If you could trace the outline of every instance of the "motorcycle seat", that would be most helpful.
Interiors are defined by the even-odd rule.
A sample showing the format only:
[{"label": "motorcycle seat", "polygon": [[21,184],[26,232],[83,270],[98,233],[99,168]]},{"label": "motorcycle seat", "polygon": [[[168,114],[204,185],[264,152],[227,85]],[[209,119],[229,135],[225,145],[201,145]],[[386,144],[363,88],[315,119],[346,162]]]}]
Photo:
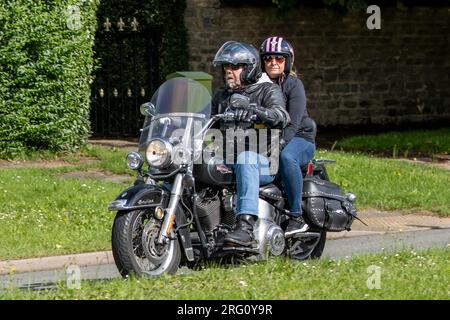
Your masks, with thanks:
[{"label": "motorcycle seat", "polygon": [[273,200],[278,201],[283,200],[283,196],[282,191],[274,184],[273,183],[260,187],[259,192],[260,196]]}]

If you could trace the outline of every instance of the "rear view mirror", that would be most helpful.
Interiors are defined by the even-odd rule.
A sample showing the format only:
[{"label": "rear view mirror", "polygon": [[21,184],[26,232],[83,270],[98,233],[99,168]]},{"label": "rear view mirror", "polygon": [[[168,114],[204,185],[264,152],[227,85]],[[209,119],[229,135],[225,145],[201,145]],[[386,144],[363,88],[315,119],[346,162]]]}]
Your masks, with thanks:
[{"label": "rear view mirror", "polygon": [[156,114],[156,107],[150,102],[149,102],[142,104],[140,107],[140,111],[142,115],[147,116],[151,118],[155,116]]}]

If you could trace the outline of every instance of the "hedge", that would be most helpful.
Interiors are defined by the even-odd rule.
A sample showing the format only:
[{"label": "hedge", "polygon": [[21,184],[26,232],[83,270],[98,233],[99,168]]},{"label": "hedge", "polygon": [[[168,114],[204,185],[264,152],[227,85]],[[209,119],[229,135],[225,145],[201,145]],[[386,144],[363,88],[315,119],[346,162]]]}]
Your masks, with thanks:
[{"label": "hedge", "polygon": [[93,65],[93,46],[96,24],[96,10],[98,3],[90,0],[0,0],[0,158],[11,158],[20,156],[30,149],[45,149],[57,151],[73,151],[85,143],[89,135],[90,82]]},{"label": "hedge", "polygon": [[171,72],[185,69],[188,65],[187,32],[184,25],[185,0],[101,0],[0,0],[0,158],[8,158],[21,157],[31,150],[74,151],[87,142],[90,132],[89,112],[90,106],[90,86],[94,67],[93,48],[97,21],[96,17],[97,11],[110,11],[112,16],[131,10],[130,14],[141,18],[149,25],[160,29],[162,37],[158,48],[159,56],[159,78],[161,82]]}]

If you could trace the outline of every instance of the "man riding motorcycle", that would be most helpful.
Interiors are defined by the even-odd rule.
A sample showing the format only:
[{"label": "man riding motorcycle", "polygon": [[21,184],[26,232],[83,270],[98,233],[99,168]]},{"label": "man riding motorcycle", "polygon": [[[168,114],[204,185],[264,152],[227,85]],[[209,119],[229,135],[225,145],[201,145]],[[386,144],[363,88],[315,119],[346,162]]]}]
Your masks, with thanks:
[{"label": "man riding motorcycle", "polygon": [[[261,63],[258,51],[251,45],[234,41],[228,41],[217,51],[212,65],[221,67],[225,84],[215,95],[212,102],[212,115],[222,113],[227,110],[233,114],[234,124],[247,123],[247,129],[252,128],[257,131],[263,128],[268,130],[285,128],[290,120],[289,115],[285,109],[285,104],[283,94],[279,86],[271,82],[267,76],[262,77]],[[236,175],[237,187],[236,222],[232,231],[225,236],[225,242],[246,246],[251,246],[254,240],[253,229],[258,217],[258,202],[260,185],[270,184],[274,179],[274,175],[269,172],[269,161],[266,154],[255,152],[256,148],[250,143],[246,143],[246,151],[242,152],[237,155],[236,163],[232,166]],[[275,132],[267,141],[270,146],[266,150],[270,150],[273,144],[279,143],[280,135]],[[242,104],[242,99],[236,99],[236,94],[247,97],[249,104]],[[255,126],[255,122],[263,125]],[[223,125],[222,130],[227,129]]]},{"label": "man riding motorcycle", "polygon": [[[180,265],[192,266],[203,261],[220,261],[224,258],[262,260],[282,255],[299,260],[321,257],[326,240],[326,232],[349,230],[357,213],[353,203],[356,197],[352,194],[343,194],[340,186],[330,181],[325,165],[327,160],[313,160],[305,171],[303,202],[309,230],[286,237],[285,228],[291,218],[281,188],[272,182],[277,171],[280,146],[280,132],[290,121],[284,102],[281,88],[262,75],[258,51],[250,45],[232,41],[224,44],[216,54],[214,65],[221,66],[226,87],[217,92],[212,103],[210,93],[204,85],[189,78],[178,77],[165,81],[153,95],[151,101],[141,106],[141,113],[146,116],[139,141],[139,150],[127,155],[127,165],[138,173],[134,185],[121,192],[109,205],[109,210],[117,211],[112,230],[112,250],[117,268],[124,277],[133,274],[152,276],[175,273]],[[227,156],[225,165],[219,151],[224,145]],[[223,130],[209,130],[216,124]],[[227,148],[232,141],[232,152]]]}]

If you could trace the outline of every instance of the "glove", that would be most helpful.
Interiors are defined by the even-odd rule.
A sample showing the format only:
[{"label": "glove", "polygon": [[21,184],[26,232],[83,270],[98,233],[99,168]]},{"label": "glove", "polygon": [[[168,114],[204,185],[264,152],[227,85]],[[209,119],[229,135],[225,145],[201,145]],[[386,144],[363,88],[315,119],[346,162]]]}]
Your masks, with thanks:
[{"label": "glove", "polygon": [[234,108],[234,110],[235,120],[239,122],[248,122],[252,121],[252,117],[254,114],[252,109],[248,108]]},{"label": "glove", "polygon": [[230,109],[234,114],[234,120],[240,122],[249,122],[251,121],[251,117],[254,115],[253,111],[249,107],[250,101],[249,97],[239,93],[234,93],[230,98]]},{"label": "glove", "polygon": [[234,93],[230,98],[229,102],[231,108],[246,108],[249,106],[250,102],[250,101],[249,97],[239,93]]},{"label": "glove", "polygon": [[225,112],[224,115],[224,120],[227,121],[248,122],[253,121],[252,117],[256,117],[252,109],[247,107],[228,107]]},{"label": "glove", "polygon": [[254,112],[254,113],[262,122],[267,124],[271,126],[274,126],[278,124],[280,120],[280,116],[279,115],[276,111],[259,106],[252,106],[251,110]]}]

